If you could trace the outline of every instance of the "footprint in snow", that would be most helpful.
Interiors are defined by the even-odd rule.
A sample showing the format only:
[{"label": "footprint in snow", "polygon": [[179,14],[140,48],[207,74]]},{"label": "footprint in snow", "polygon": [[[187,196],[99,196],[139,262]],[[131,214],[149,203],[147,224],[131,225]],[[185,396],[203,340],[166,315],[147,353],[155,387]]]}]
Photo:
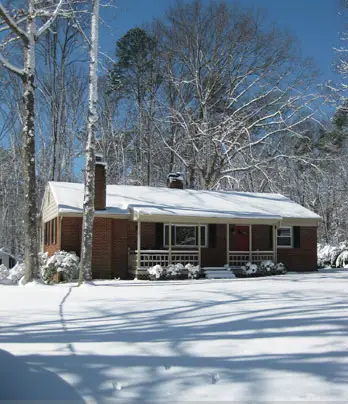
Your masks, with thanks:
[{"label": "footprint in snow", "polygon": [[214,373],[213,375],[212,373],[211,379],[211,383],[214,384],[218,383],[218,382],[220,379],[220,375],[218,373]]},{"label": "footprint in snow", "polygon": [[123,386],[122,385],[122,384],[118,382],[113,382],[115,383],[112,383],[115,390],[120,391],[121,391]]}]

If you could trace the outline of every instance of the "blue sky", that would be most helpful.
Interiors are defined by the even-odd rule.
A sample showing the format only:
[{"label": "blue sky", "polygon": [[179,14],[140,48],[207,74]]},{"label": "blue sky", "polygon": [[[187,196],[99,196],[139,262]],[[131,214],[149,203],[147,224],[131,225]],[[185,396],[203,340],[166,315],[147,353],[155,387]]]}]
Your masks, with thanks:
[{"label": "blue sky", "polygon": [[[270,20],[275,22],[281,27],[293,33],[298,39],[301,45],[303,55],[313,57],[321,72],[324,80],[335,78],[332,67],[334,53],[333,47],[339,45],[339,33],[342,29],[343,19],[338,15],[339,9],[339,0],[239,0],[239,4],[246,7],[262,8]],[[175,4],[175,0],[117,0],[118,9],[113,12],[102,10],[103,17],[112,28],[112,34],[103,28],[101,32],[101,48],[114,57],[115,41],[127,32],[132,27],[141,25],[152,20],[152,18],[162,16],[169,5]],[[225,1],[232,4],[233,0]]]}]

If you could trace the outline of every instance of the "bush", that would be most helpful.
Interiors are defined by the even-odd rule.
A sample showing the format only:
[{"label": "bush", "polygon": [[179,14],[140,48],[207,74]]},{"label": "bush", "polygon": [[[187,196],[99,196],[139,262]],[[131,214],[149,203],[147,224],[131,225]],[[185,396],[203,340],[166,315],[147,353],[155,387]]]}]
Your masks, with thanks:
[{"label": "bush", "polygon": [[253,264],[249,262],[244,266],[232,270],[235,276],[240,278],[251,277],[257,277],[275,275],[284,274],[287,272],[284,264],[280,263],[276,264],[270,260],[262,261],[260,265]]},{"label": "bush", "polygon": [[348,251],[342,251],[337,257],[335,264],[336,268],[348,268]]},{"label": "bush", "polygon": [[261,273],[265,275],[265,276],[275,274],[276,272],[275,267],[276,269],[276,266],[274,262],[270,260],[266,260],[261,262],[259,269],[261,272]]},{"label": "bush", "polygon": [[318,244],[317,254],[318,258],[317,264],[318,268],[322,268],[329,267],[334,268],[345,267],[348,263],[344,263],[345,259],[344,253],[348,253],[348,245],[347,241],[344,241],[335,246],[327,244],[323,245],[322,244]]},{"label": "bush", "polygon": [[150,280],[164,280],[166,277],[166,272],[164,268],[160,265],[156,265],[154,266],[146,269],[149,275]]},{"label": "bush", "polygon": [[149,276],[150,280],[165,280],[186,279],[197,279],[204,276],[203,272],[199,266],[194,266],[191,264],[187,264],[185,267],[180,263],[176,264],[172,264],[165,268],[159,265],[156,265],[146,269]]},{"label": "bush", "polygon": [[0,265],[0,282],[7,280],[9,273],[9,269],[4,265]]},{"label": "bush", "polygon": [[24,269],[24,263],[17,263],[13,268],[9,270],[9,273],[8,278],[11,282],[15,284],[19,282],[20,280],[24,275],[25,270]]},{"label": "bush", "polygon": [[284,264],[282,263],[278,263],[277,265],[276,263],[275,270],[276,274],[286,274],[287,272],[287,270]]},{"label": "bush", "polygon": [[198,279],[202,277],[204,277],[204,273],[201,269],[199,265],[195,266],[191,264],[187,264],[185,267],[185,268],[188,272],[188,278],[191,279]]},{"label": "bush", "polygon": [[63,251],[58,251],[52,257],[48,257],[47,253],[39,255],[40,269],[41,277],[44,283],[49,284],[62,280],[68,282],[78,278],[79,266],[78,268],[79,259],[75,253],[70,253]]},{"label": "bush", "polygon": [[165,271],[166,273],[166,278],[169,279],[180,279],[187,278],[187,271],[185,271],[185,267],[180,263],[176,264],[172,264],[167,267]]}]

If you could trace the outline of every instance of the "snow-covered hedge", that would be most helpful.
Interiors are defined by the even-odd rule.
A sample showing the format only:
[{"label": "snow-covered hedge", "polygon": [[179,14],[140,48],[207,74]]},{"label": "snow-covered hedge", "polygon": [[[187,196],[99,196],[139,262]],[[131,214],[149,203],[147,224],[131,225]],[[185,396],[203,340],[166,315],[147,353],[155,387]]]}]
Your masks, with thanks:
[{"label": "snow-covered hedge", "polygon": [[22,263],[17,263],[13,268],[9,269],[5,266],[4,265],[0,265],[0,283],[11,284],[17,284],[19,281],[24,275],[24,264]]},{"label": "snow-covered hedge", "polygon": [[165,268],[159,265],[156,265],[147,269],[147,272],[149,276],[150,280],[164,280],[185,279],[197,279],[204,276],[199,266],[195,266],[191,264],[184,265],[180,263],[177,264],[171,264]]},{"label": "snow-covered hedge", "polygon": [[62,280],[68,282],[78,278],[78,271],[79,257],[75,253],[71,252],[59,251],[49,258],[47,253],[40,254],[39,258],[41,279],[44,283],[49,284]]},{"label": "snow-covered hedge", "polygon": [[263,261],[258,265],[249,262],[244,266],[232,270],[236,277],[256,277],[274,275],[284,274],[287,272],[284,264],[282,263],[275,264],[272,260],[266,260],[268,261]]},{"label": "snow-covered hedge", "polygon": [[336,268],[348,268],[348,242],[344,241],[337,245],[322,244],[318,244],[317,256],[318,260],[318,268],[323,268],[327,267]]},{"label": "snow-covered hedge", "polygon": [[2,264],[1,266],[0,264],[0,282],[5,281],[7,278],[9,274],[9,270],[6,266]]}]

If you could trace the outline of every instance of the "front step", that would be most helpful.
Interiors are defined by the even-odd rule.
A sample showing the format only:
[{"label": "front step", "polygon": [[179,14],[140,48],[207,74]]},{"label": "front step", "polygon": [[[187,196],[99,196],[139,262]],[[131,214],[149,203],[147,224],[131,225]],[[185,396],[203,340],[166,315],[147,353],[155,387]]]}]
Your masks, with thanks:
[{"label": "front step", "polygon": [[206,279],[234,279],[235,277],[234,273],[231,271],[223,267],[205,267],[203,268],[205,275]]}]

